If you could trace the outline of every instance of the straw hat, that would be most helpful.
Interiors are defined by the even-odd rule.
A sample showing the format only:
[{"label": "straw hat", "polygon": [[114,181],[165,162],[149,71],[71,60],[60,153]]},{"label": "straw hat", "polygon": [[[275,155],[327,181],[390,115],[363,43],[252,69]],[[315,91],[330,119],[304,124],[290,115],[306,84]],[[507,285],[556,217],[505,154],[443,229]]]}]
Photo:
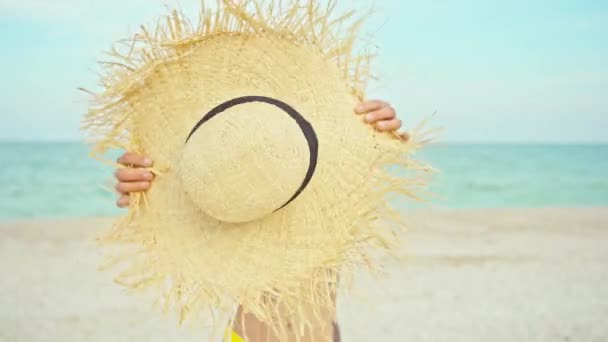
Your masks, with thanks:
[{"label": "straw hat", "polygon": [[[144,28],[130,40],[119,42],[110,53],[115,59],[104,63],[103,90],[94,96],[84,125],[96,140],[95,153],[118,147],[142,153],[154,159],[157,177],[147,194],[134,194],[129,212],[102,240],[125,247],[115,259],[125,265],[115,280],[134,289],[157,288],[166,308],[177,308],[183,320],[204,310],[232,314],[236,303],[270,325],[278,336],[286,336],[290,323],[298,324],[297,329],[314,329],[318,313],[300,309],[307,304],[320,309],[331,307],[339,273],[347,279],[357,266],[377,268],[376,256],[388,253],[396,238],[390,222],[398,217],[388,207],[389,194],[410,196],[419,183],[398,168],[420,169],[408,157],[418,145],[417,140],[402,141],[396,135],[376,132],[353,114],[353,106],[364,97],[364,88],[369,76],[369,54],[355,54],[356,30],[361,21],[349,22],[351,15],[332,15],[333,2],[327,7],[310,0],[281,6],[279,1],[249,1],[245,3],[223,2],[213,11],[203,10],[197,26],[192,24],[176,11],[152,30]],[[223,317],[212,323],[226,324]],[[280,306],[283,317],[275,315]]]}]

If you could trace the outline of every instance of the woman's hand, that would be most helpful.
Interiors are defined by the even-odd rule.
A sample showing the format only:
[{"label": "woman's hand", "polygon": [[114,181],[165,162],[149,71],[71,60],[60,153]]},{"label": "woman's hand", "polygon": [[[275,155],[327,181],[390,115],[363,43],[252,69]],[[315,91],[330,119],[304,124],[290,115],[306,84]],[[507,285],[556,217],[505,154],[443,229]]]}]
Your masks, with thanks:
[{"label": "woman's hand", "polygon": [[[389,132],[394,132],[399,130],[402,126],[402,121],[397,117],[395,109],[387,102],[378,100],[369,100],[371,101],[366,101],[359,104],[355,107],[355,114],[364,115],[364,121],[373,126],[380,131]],[[400,133],[401,137],[406,140],[408,139],[407,133]]]},{"label": "woman's hand", "polygon": [[115,188],[120,195],[117,201],[117,206],[123,208],[128,206],[130,197],[129,194],[133,192],[142,192],[148,190],[150,187],[151,182],[154,178],[154,174],[152,172],[142,169],[146,167],[151,167],[153,163],[149,158],[135,153],[127,152],[118,159],[118,162],[127,167],[123,168],[119,168],[115,173],[115,176],[118,181]]},{"label": "woman's hand", "polygon": [[[117,206],[123,208],[128,206],[130,198],[129,194],[133,192],[143,192],[148,190],[154,177],[153,173],[142,168],[152,167],[153,162],[145,156],[130,152],[126,152],[117,161],[127,167],[118,169],[115,174],[117,180],[116,189],[120,195],[117,201]],[[399,130],[402,126],[402,121],[397,118],[394,108],[386,102],[378,100],[364,101],[355,107],[355,114],[364,115],[364,121],[373,126],[380,131],[389,132],[393,132]],[[406,133],[399,133],[405,139],[409,138]]]}]

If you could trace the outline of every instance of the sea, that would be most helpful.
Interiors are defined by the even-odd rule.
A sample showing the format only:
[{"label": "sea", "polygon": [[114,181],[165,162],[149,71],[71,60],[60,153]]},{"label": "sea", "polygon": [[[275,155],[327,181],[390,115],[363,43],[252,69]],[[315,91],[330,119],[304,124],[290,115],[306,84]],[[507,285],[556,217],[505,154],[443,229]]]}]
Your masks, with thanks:
[{"label": "sea", "polygon": [[[583,207],[608,206],[608,145],[588,145],[494,144],[437,144],[420,151],[415,157],[431,164],[438,171],[433,175],[429,188],[431,194],[424,203],[411,203],[411,208],[505,208],[528,207]],[[118,215],[122,212],[114,206],[116,196],[111,192],[113,169],[88,157],[88,147],[78,142],[0,142],[0,220],[8,220],[30,218],[63,218]],[[118,156],[120,152],[115,150],[114,156]],[[410,204],[400,202],[399,206]]]}]

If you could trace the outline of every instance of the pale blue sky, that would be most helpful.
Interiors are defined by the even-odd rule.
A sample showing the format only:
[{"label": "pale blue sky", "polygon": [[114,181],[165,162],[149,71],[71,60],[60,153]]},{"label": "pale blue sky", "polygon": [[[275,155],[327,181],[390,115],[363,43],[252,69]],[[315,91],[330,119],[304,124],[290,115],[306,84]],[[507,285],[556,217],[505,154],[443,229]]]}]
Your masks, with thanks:
[{"label": "pale blue sky", "polygon": [[[412,124],[437,110],[435,124],[447,127],[441,140],[455,142],[608,142],[608,1],[521,1],[419,1],[377,0],[377,14],[367,25],[367,32],[374,32],[382,53],[375,65],[381,80],[370,89],[370,96],[386,99],[394,105],[405,122]],[[53,0],[0,0],[0,37],[2,44],[0,58],[0,140],[76,140],[81,137],[78,129],[81,116],[86,110],[85,97],[75,90],[78,86],[94,87],[95,77],[92,71],[103,50],[113,41],[165,11],[164,3],[175,4],[175,1],[137,0],[119,1]],[[193,15],[199,0],[181,0],[182,7]],[[367,1],[359,0],[356,5],[372,4]]]}]

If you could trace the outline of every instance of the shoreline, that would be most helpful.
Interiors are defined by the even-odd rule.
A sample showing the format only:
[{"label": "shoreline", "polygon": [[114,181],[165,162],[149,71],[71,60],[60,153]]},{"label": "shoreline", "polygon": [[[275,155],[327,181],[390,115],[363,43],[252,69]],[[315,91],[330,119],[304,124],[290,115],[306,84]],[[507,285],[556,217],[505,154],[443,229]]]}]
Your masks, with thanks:
[{"label": "shoreline", "polygon": [[[485,213],[492,212],[496,213],[517,211],[520,212],[533,211],[533,212],[562,210],[585,211],[608,210],[608,205],[555,206],[544,206],[534,207],[522,206],[500,207],[460,207],[442,206],[439,204],[431,202],[409,202],[416,207],[404,208],[399,206],[393,208],[402,212],[407,216],[412,213],[415,216],[428,213],[450,213],[454,212]],[[63,222],[90,220],[96,220],[100,221],[116,219],[126,213],[126,209],[120,209],[120,215],[88,216],[34,217],[16,217],[0,218],[0,226],[5,226],[9,224],[15,224],[26,223],[30,221]]]}]

